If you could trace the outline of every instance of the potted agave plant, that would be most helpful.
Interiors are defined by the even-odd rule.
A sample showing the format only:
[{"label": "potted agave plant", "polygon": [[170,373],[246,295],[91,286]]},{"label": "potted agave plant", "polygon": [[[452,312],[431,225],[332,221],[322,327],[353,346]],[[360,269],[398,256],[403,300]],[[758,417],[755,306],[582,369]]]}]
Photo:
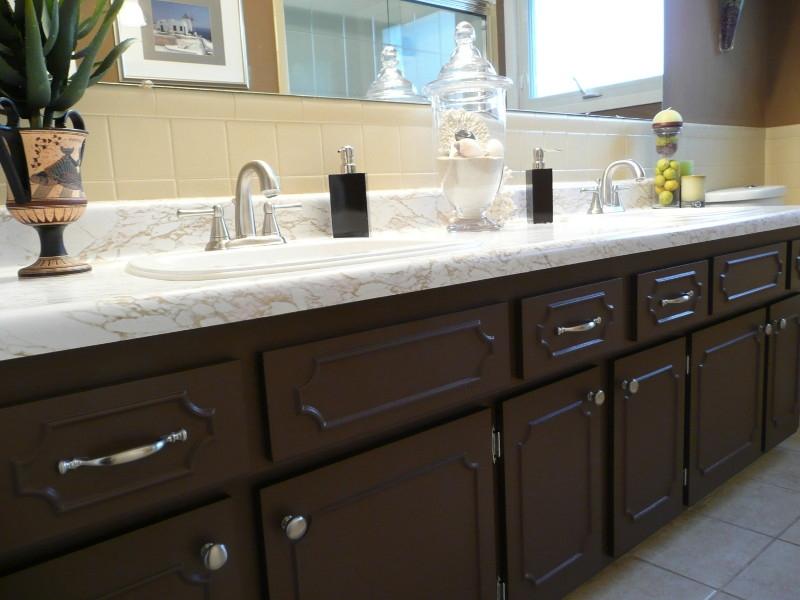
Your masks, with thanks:
[{"label": "potted agave plant", "polygon": [[18,271],[21,277],[27,277],[85,272],[91,269],[88,264],[70,257],[64,247],[63,234],[66,225],[79,219],[85,210],[87,202],[81,179],[81,166],[87,134],[82,118],[72,107],[81,99],[86,89],[98,81],[134,40],[124,40],[100,60],[98,54],[125,0],[98,0],[93,12],[85,20],[80,19],[80,0],[0,0],[0,104],[6,116],[6,126],[0,126],[0,161],[8,184],[7,209],[16,220],[36,228],[41,244],[40,256],[35,263]]}]

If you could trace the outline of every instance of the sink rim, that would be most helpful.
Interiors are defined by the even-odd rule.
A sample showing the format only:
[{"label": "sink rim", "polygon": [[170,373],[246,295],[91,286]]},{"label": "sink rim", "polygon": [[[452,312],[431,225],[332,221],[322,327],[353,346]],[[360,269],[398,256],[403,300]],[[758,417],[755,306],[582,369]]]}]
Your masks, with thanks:
[{"label": "sink rim", "polygon": [[[478,239],[446,240],[407,238],[314,238],[307,240],[290,241],[286,244],[243,247],[211,252],[197,249],[146,255],[135,257],[128,261],[124,269],[130,274],[151,279],[178,281],[200,281],[311,272],[338,267],[360,265],[414,257],[433,253],[442,254],[472,248],[480,244]],[[267,262],[269,258],[257,263],[235,264],[235,257],[255,254],[268,256],[269,251],[281,250],[285,252],[297,248],[306,249],[320,247],[343,246],[367,243],[365,250],[327,255],[314,258],[298,258]],[[231,257],[232,265],[220,266],[198,265],[189,267],[180,265],[180,258],[199,259],[205,258]],[[375,248],[368,247],[374,243]]]}]

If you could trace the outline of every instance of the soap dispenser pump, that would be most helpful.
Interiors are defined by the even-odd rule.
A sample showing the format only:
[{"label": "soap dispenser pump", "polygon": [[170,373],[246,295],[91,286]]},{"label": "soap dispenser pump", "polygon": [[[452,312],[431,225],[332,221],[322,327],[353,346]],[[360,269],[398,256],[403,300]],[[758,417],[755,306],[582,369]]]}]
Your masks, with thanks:
[{"label": "soap dispenser pump", "polygon": [[533,155],[534,161],[533,168],[526,171],[526,191],[527,215],[529,223],[552,223],[553,219],[553,174],[551,169],[545,167],[544,154],[545,150],[536,146]]},{"label": "soap dispenser pump", "polygon": [[356,171],[356,167],[353,147],[346,145],[338,150],[341,160],[341,174],[329,174],[329,181],[332,233],[334,238],[343,237],[369,237],[369,230],[367,200],[366,175]]}]

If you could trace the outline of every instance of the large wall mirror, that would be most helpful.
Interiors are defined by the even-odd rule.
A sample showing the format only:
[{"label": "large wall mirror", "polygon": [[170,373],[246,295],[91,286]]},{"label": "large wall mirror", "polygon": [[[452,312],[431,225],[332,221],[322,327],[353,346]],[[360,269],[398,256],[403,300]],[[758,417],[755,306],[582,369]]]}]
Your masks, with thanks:
[{"label": "large wall mirror", "polygon": [[[651,116],[660,108],[662,97],[664,0],[506,0],[500,3],[473,0],[274,0],[275,20],[279,38],[278,53],[281,92],[315,96],[424,101],[418,94],[438,73],[454,48],[453,33],[457,22],[469,21],[478,33],[477,47],[505,74],[512,78],[516,84],[508,100],[511,109],[569,113],[620,114],[630,116]],[[382,79],[397,81],[402,76],[411,84],[387,92]]]},{"label": "large wall mirror", "polygon": [[[248,91],[322,97],[424,102],[423,87],[435,78],[453,49],[456,23],[469,20],[477,33],[477,46],[500,71],[515,81],[508,100],[511,109],[575,114],[650,118],[665,104],[676,105],[690,121],[760,126],[764,119],[764,84],[759,78],[769,50],[773,21],[782,20],[782,11],[770,9],[771,3],[746,2],[734,52],[719,53],[720,0],[138,0],[146,15],[163,14],[166,5],[188,31],[163,31],[166,24],[150,23],[134,31],[141,40],[164,40],[174,52],[151,53],[162,61],[187,50],[180,37],[204,35],[212,40],[214,55],[190,59],[205,64],[224,56],[246,55],[244,85]],[[219,6],[223,21],[219,33],[193,21],[192,16]],[[167,80],[148,77],[158,83],[210,86],[199,79]],[[225,27],[236,23],[240,14],[244,36],[225,36]],[[173,71],[188,74],[183,56]],[[212,71],[217,66],[192,67]],[[755,90],[743,97],[741,89]]]}]

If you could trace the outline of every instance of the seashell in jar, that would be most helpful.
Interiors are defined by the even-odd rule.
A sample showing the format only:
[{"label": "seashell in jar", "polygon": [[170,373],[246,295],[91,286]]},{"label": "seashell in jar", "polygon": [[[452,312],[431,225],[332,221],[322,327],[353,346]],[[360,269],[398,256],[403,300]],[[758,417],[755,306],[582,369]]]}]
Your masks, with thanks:
[{"label": "seashell in jar", "polygon": [[473,139],[469,138],[465,138],[458,141],[454,144],[459,156],[466,158],[473,158],[485,156],[485,152],[480,143]]},{"label": "seashell in jar", "polygon": [[487,156],[495,158],[500,158],[504,157],[504,148],[503,144],[499,140],[495,138],[490,138],[486,143],[485,148]]}]

